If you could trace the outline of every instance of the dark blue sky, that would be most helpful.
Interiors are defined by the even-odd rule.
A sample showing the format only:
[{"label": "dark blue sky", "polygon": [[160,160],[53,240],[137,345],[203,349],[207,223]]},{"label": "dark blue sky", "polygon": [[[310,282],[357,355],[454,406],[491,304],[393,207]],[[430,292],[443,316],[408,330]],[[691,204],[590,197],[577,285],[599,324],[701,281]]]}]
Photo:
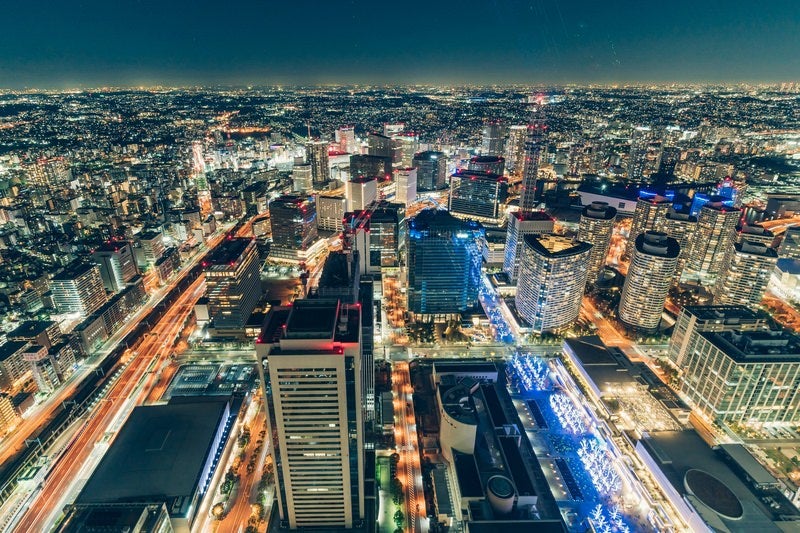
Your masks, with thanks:
[{"label": "dark blue sky", "polygon": [[800,6],[796,0],[729,1],[713,0],[463,0],[459,1],[377,0],[137,0],[0,0],[5,23],[0,34],[0,87],[47,87],[154,84],[386,83],[488,83],[788,81],[800,79]]}]

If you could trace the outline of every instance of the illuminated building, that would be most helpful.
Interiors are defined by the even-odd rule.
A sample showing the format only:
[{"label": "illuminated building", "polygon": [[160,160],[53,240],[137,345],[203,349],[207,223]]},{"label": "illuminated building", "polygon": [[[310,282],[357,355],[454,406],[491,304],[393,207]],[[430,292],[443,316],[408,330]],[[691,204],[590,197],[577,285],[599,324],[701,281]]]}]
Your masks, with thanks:
[{"label": "illuminated building", "polygon": [[313,188],[313,166],[309,164],[303,164],[299,165],[294,165],[291,176],[293,189],[294,192],[305,193],[310,192]]},{"label": "illuminated building", "polygon": [[405,214],[406,210],[404,205],[396,203],[381,202],[370,218],[369,223],[369,263],[371,268],[396,267],[400,265],[400,253],[405,244],[406,232]]},{"label": "illuminated building", "polygon": [[520,210],[524,215],[534,211],[537,203],[537,183],[539,167],[543,149],[546,149],[546,125],[540,121],[535,121],[529,125],[527,135],[524,146],[524,163],[522,175],[522,188],[520,196]]},{"label": "illuminated building", "polygon": [[726,255],[714,288],[714,303],[721,305],[733,305],[756,306],[761,302],[773,271],[778,261],[778,255],[776,251],[763,243],[747,240],[736,243],[729,249]]},{"label": "illuminated building", "polygon": [[800,259],[800,227],[789,227],[785,232],[779,248],[779,256],[783,258]]},{"label": "illuminated building", "polygon": [[761,226],[745,224],[743,225],[737,225],[735,229],[735,241],[738,243],[745,241],[755,242],[763,244],[768,247],[772,248],[775,238],[774,233],[768,229]]},{"label": "illuminated building", "polygon": [[413,159],[419,148],[419,136],[413,132],[404,132],[395,134],[391,136],[392,152],[392,160],[393,164],[402,167],[411,167]]},{"label": "illuminated building", "polygon": [[484,230],[478,222],[460,220],[445,211],[425,209],[408,222],[407,264],[408,268],[408,309],[416,315],[448,318],[456,316],[477,304],[481,271],[482,245]]},{"label": "illuminated building", "polygon": [[407,206],[412,204],[416,201],[417,193],[417,169],[413,168],[400,168],[395,171],[396,194],[395,197],[396,201]]},{"label": "illuminated building", "polygon": [[680,247],[677,241],[661,232],[647,231],[636,238],[635,247],[623,288],[619,305],[619,319],[629,327],[653,332],[658,328],[666,299],[677,265]]},{"label": "illuminated building", "polygon": [[495,174],[503,176],[505,172],[505,158],[501,156],[476,156],[471,158],[468,164],[468,171],[475,171]]},{"label": "illuminated building", "polygon": [[667,214],[664,222],[663,231],[670,237],[678,241],[680,248],[676,270],[674,277],[674,283],[679,283],[686,267],[687,262],[692,250],[692,243],[694,234],[697,228],[697,218],[682,210],[680,211],[670,208]]},{"label": "illuminated building", "polygon": [[631,138],[631,143],[628,162],[628,179],[634,181],[641,181],[645,176],[644,172],[647,161],[648,150],[648,146],[650,142],[651,131],[649,127],[636,127],[633,131]]},{"label": "illuminated building", "polygon": [[446,187],[447,169],[447,164],[444,152],[429,151],[425,151],[416,154],[413,159],[412,166],[417,169],[418,190],[437,190]]},{"label": "illuminated building", "polygon": [[474,218],[491,223],[499,224],[505,215],[503,208],[508,195],[508,180],[501,175],[472,171],[463,171],[450,176],[450,193],[448,209],[453,214],[467,218]]},{"label": "illuminated building", "polygon": [[336,196],[316,195],[316,205],[318,225],[318,230],[337,231],[342,231],[343,227],[342,220],[344,215],[347,211],[347,201],[345,197]]},{"label": "illuminated building", "polygon": [[692,246],[692,252],[687,263],[687,271],[693,276],[706,280],[715,280],[721,268],[726,255],[734,240],[734,230],[741,216],[741,209],[729,207],[713,198],[701,208],[698,218],[697,230],[694,235]]},{"label": "illuminated building", "polygon": [[504,138],[505,128],[503,122],[499,120],[489,120],[484,123],[482,131],[482,141],[481,154],[489,156],[499,156],[503,154],[504,148]]},{"label": "illuminated building", "polygon": [[351,528],[365,518],[364,435],[362,413],[362,392],[361,308],[359,304],[347,305],[331,299],[297,299],[291,307],[274,307],[269,311],[256,344],[257,366],[262,384],[275,466],[277,508],[281,522],[291,529],[311,527]]},{"label": "illuminated building", "polygon": [[524,169],[525,155],[525,143],[528,127],[525,125],[512,125],[509,129],[509,133],[505,153],[506,165],[509,172],[516,176],[521,176]]},{"label": "illuminated building", "polygon": [[122,290],[128,282],[139,274],[131,247],[128,242],[120,241],[111,241],[103,244],[91,254],[95,263],[99,266],[101,276],[105,289],[110,292],[117,292]]},{"label": "illuminated building", "polygon": [[392,168],[390,157],[370,155],[354,155],[350,157],[350,175],[351,179],[355,179],[391,176]]},{"label": "illuminated building", "polygon": [[583,209],[580,219],[578,233],[578,240],[592,244],[592,248],[587,268],[587,283],[594,283],[605,264],[609,249],[615,220],[617,212],[615,208],[611,207],[606,202],[594,202]]},{"label": "illuminated building", "polygon": [[522,250],[522,243],[525,235],[540,235],[552,233],[554,228],[554,219],[542,211],[536,211],[523,215],[520,211],[509,213],[504,253],[503,270],[508,276],[511,283],[515,284],[518,280]]},{"label": "illuminated building", "polygon": [[208,300],[208,312],[216,330],[235,330],[242,329],[260,300],[261,295],[260,278],[260,262],[255,241],[248,238],[232,238],[224,241],[203,261],[206,284],[206,291],[205,295]]},{"label": "illuminated building", "polygon": [[572,324],[578,317],[587,277],[587,270],[592,244],[556,235],[525,235],[522,245],[522,255],[515,303],[520,316],[530,324],[533,332],[538,333],[558,331]]},{"label": "illuminated building", "polygon": [[89,316],[103,306],[107,300],[99,267],[94,264],[74,262],[50,281],[53,302],[59,313],[77,313],[82,317]]},{"label": "illuminated building", "polygon": [[312,170],[312,183],[315,188],[323,188],[331,179],[330,173],[328,151],[328,143],[324,141],[311,141],[306,144],[306,159]]},{"label": "illuminated building", "polygon": [[293,262],[304,261],[308,253],[318,240],[318,234],[316,205],[312,198],[299,195],[284,195],[271,201],[269,205],[272,239],[269,255],[271,259],[281,259]]},{"label": "illuminated building", "polygon": [[389,122],[383,124],[382,130],[384,137],[390,137],[397,134],[403,133],[405,130],[405,123],[400,122],[394,123],[387,123]]},{"label": "illuminated building", "polygon": [[379,133],[372,132],[367,135],[368,155],[376,157],[380,157],[388,159],[390,166],[393,156],[392,139],[387,135],[382,135]]},{"label": "illuminated building", "polygon": [[163,235],[160,231],[154,230],[145,230],[137,235],[136,240],[138,245],[134,250],[134,252],[138,266],[143,267],[154,265],[163,255],[166,248],[164,244]]},{"label": "illuminated building", "polygon": [[347,153],[358,153],[358,148],[356,142],[354,128],[353,126],[341,126],[335,130],[335,141],[338,145],[339,151]]},{"label": "illuminated building", "polygon": [[347,201],[347,211],[364,210],[371,204],[377,200],[378,194],[377,178],[373,177],[365,177],[363,178],[352,178],[346,184],[345,194]]},{"label": "illuminated building", "polygon": [[670,200],[664,197],[656,195],[646,195],[642,194],[637,201],[630,232],[626,247],[625,256],[630,257],[634,250],[637,237],[641,234],[647,231],[662,231],[664,227],[667,214],[672,204]]}]

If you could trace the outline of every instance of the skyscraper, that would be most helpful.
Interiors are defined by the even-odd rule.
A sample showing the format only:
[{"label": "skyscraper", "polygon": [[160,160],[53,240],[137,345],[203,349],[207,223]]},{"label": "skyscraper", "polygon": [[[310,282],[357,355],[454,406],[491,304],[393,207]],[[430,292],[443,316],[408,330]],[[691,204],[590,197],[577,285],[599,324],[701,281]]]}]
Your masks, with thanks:
[{"label": "skyscraper", "polygon": [[394,165],[402,167],[408,167],[412,165],[413,159],[419,147],[419,136],[413,132],[405,132],[395,134],[391,136],[392,150],[392,161]]},{"label": "skyscraper", "polygon": [[373,156],[388,158],[391,163],[393,155],[392,141],[390,137],[379,133],[372,132],[369,133],[367,138],[368,148],[368,155]]},{"label": "skyscraper", "polygon": [[309,164],[303,164],[299,165],[294,165],[292,172],[292,183],[294,192],[304,193],[308,193],[313,190],[313,167]]},{"label": "skyscraper", "polygon": [[447,169],[447,164],[444,152],[429,151],[425,151],[416,154],[413,159],[412,166],[417,169],[418,190],[436,190],[446,187]]},{"label": "skyscraper", "polygon": [[82,317],[89,316],[105,304],[107,300],[99,267],[95,264],[76,262],[70,265],[50,280],[50,288],[54,305],[59,313],[77,313]]},{"label": "skyscraper", "polygon": [[473,171],[462,171],[451,176],[450,182],[449,211],[457,215],[470,218],[476,218],[490,223],[499,224],[504,216],[504,207],[508,194],[508,181],[505,177],[489,173]]},{"label": "skyscraper", "polygon": [[520,196],[520,210],[524,216],[534,211],[537,203],[537,198],[536,189],[540,162],[542,151],[546,146],[546,130],[547,126],[540,120],[535,120],[528,127],[528,132],[524,147],[525,153],[523,172],[522,188]]},{"label": "skyscraper", "polygon": [[681,150],[676,147],[664,147],[662,150],[658,170],[658,174],[674,175],[675,168],[680,158]]},{"label": "skyscraper", "polygon": [[371,155],[352,155],[350,158],[350,178],[355,179],[391,176],[392,169],[391,158],[387,157]]},{"label": "skyscraper", "polygon": [[503,176],[505,172],[505,158],[501,156],[476,156],[471,158],[468,164],[468,171],[475,171],[491,173]]},{"label": "skyscraper", "polygon": [[601,271],[605,264],[609,249],[617,210],[604,202],[594,202],[583,209],[579,223],[578,240],[592,244],[592,248],[587,268],[587,283],[595,283]]},{"label": "skyscraper", "polygon": [[408,307],[412,313],[436,318],[456,316],[477,304],[481,271],[483,228],[478,222],[460,220],[445,211],[426,208],[408,222]]},{"label": "skyscraper", "polygon": [[340,151],[346,153],[358,153],[355,136],[354,127],[352,126],[341,126],[335,130],[335,140]]},{"label": "skyscraper", "polygon": [[522,244],[522,254],[519,278],[515,304],[520,316],[528,322],[535,333],[558,331],[572,324],[578,317],[587,277],[587,271],[592,245],[557,235],[526,235]]},{"label": "skyscraper", "polygon": [[312,181],[315,188],[323,187],[331,180],[330,173],[328,151],[328,143],[324,141],[311,141],[306,144],[307,159],[307,163],[311,165],[312,171]]},{"label": "skyscraper", "polygon": [[705,281],[714,282],[721,268],[726,254],[734,241],[734,230],[741,215],[741,209],[728,207],[716,198],[713,198],[701,208],[698,218],[697,230],[694,235],[692,246],[692,253],[687,263],[687,271],[691,276],[696,276]]},{"label": "skyscraper", "polygon": [[270,249],[270,257],[292,261],[300,261],[318,239],[318,234],[316,205],[312,198],[301,195],[283,195],[271,201],[269,207],[272,236],[272,243]]},{"label": "skyscraper", "polygon": [[363,402],[361,329],[361,306],[328,299],[303,299],[295,301],[291,307],[273,307],[268,314],[256,343],[256,351],[275,463],[277,504],[280,519],[291,529],[310,527],[351,528],[365,517]]},{"label": "skyscraper", "polygon": [[542,211],[535,211],[524,215],[519,211],[509,213],[504,254],[503,269],[512,284],[516,283],[518,279],[523,245],[523,240],[526,235],[542,235],[552,233],[554,228],[554,219]]},{"label": "skyscraper", "polygon": [[103,244],[91,254],[94,261],[100,268],[100,273],[105,289],[110,292],[118,292],[125,288],[126,283],[138,275],[138,271],[130,243],[123,241],[111,241]]},{"label": "skyscraper", "polygon": [[763,243],[747,240],[743,240],[728,249],[714,289],[714,303],[718,305],[732,305],[755,306],[761,302],[778,259],[777,252]]},{"label": "skyscraper", "polygon": [[641,181],[644,177],[644,172],[647,161],[648,149],[651,136],[651,131],[649,127],[635,127],[631,137],[631,143],[628,162],[628,179],[634,181]]},{"label": "skyscraper", "polygon": [[628,272],[623,287],[619,307],[619,319],[631,328],[654,332],[658,328],[666,299],[677,265],[680,247],[677,241],[663,232],[647,231],[636,238],[635,247]]},{"label": "skyscraper", "polygon": [[245,324],[260,300],[261,295],[260,278],[260,261],[255,241],[248,238],[231,238],[222,242],[203,262],[206,284],[206,296],[208,300],[209,316],[216,330],[243,330]]},{"label": "skyscraper", "polygon": [[482,141],[481,154],[489,156],[499,156],[503,154],[504,146],[505,127],[501,120],[486,120],[482,130]]},{"label": "skyscraper", "polygon": [[377,266],[379,270],[384,267],[396,267],[400,265],[400,254],[406,243],[406,225],[405,220],[406,206],[398,203],[381,202],[379,206],[372,214],[369,221],[369,248],[370,258],[369,263],[372,268]]},{"label": "skyscraper", "polygon": [[676,269],[673,280],[675,284],[679,283],[686,267],[687,262],[692,250],[692,243],[695,232],[697,228],[697,218],[689,213],[688,210],[677,210],[670,208],[665,220],[663,230],[670,237],[678,241],[680,248]]},{"label": "skyscraper", "polygon": [[318,195],[315,197],[317,216],[317,226],[319,230],[336,231],[341,232],[343,228],[342,220],[347,210],[347,199],[343,197],[337,196]]},{"label": "skyscraper", "polygon": [[515,176],[521,176],[524,169],[525,155],[525,145],[528,129],[527,125],[512,125],[509,129],[509,133],[505,152],[506,166],[509,172]]},{"label": "skyscraper", "polygon": [[407,206],[412,204],[416,201],[417,193],[417,169],[409,167],[407,168],[395,169],[396,201]]},{"label": "skyscraper", "polygon": [[625,256],[631,257],[635,247],[635,243],[638,236],[646,231],[663,231],[666,217],[672,202],[666,198],[659,196],[646,196],[642,195],[637,201],[630,232],[626,247]]},{"label": "skyscraper", "polygon": [[377,178],[373,177],[365,177],[363,178],[352,178],[346,184],[347,211],[364,210],[372,203],[376,201],[378,196]]}]

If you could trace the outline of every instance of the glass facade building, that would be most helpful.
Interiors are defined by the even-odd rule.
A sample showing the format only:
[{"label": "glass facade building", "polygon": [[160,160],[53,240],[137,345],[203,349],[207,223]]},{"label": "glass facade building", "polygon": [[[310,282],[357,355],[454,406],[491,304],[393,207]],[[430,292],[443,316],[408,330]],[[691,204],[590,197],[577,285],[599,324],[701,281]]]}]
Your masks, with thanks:
[{"label": "glass facade building", "polygon": [[448,210],[455,215],[496,223],[501,223],[504,216],[504,206],[508,196],[508,180],[502,176],[490,173],[474,171],[462,171],[451,176],[449,204]]},{"label": "glass facade building", "polygon": [[271,201],[269,207],[272,235],[272,244],[270,248],[270,257],[289,259],[297,259],[298,253],[308,250],[318,239],[317,217],[316,206],[313,198],[301,195],[283,195]]},{"label": "glass facade building", "polygon": [[203,263],[206,282],[206,294],[210,319],[216,329],[242,329],[258,303],[261,295],[260,278],[260,261],[255,241],[248,238],[232,238],[222,242]]}]

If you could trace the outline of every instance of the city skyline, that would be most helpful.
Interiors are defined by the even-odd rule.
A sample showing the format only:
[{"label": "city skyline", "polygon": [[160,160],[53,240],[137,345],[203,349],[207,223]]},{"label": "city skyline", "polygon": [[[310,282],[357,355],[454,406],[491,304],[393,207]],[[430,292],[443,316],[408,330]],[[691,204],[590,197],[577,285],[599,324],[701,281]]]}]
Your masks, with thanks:
[{"label": "city skyline", "polygon": [[[0,87],[45,89],[113,86],[128,87],[143,86],[325,84],[427,84],[702,83],[773,82],[790,81],[800,76],[800,47],[793,37],[800,22],[791,2],[780,0],[755,7],[745,2],[708,2],[702,5],[682,0],[663,9],[645,8],[627,0],[612,7],[584,0],[568,2],[480,2],[424,4],[413,0],[394,9],[360,2],[345,4],[268,4],[252,0],[240,0],[222,10],[213,2],[140,2],[127,8],[93,0],[79,4],[14,4],[15,23],[0,38]],[[462,19],[479,21],[458,26]]]}]

